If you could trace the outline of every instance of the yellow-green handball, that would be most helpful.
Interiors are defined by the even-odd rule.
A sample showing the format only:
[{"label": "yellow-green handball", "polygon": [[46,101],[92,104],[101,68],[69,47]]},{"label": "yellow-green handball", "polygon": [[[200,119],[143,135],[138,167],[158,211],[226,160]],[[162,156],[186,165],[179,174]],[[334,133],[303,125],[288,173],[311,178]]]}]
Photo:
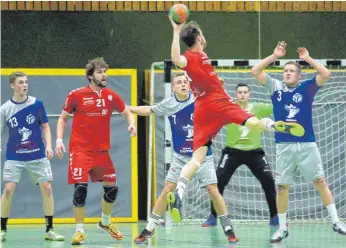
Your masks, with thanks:
[{"label": "yellow-green handball", "polygon": [[172,6],[169,13],[172,15],[172,18],[175,23],[180,24],[184,22],[188,19],[190,13],[188,7],[183,4],[176,4]]}]

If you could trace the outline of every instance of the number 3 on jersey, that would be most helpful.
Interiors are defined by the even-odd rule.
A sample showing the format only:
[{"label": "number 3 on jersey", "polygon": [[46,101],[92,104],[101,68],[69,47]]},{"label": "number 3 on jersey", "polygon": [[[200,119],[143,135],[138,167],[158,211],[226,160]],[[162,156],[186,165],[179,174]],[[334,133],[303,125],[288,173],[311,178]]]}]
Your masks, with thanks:
[{"label": "number 3 on jersey", "polygon": [[277,100],[280,101],[282,100],[282,91],[278,91],[278,96]]}]

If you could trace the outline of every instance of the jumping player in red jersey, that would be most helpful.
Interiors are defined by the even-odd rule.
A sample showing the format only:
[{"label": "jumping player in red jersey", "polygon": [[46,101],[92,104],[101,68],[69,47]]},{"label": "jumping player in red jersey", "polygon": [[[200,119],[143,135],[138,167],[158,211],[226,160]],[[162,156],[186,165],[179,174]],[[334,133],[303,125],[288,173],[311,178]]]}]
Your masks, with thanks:
[{"label": "jumping player in red jersey", "polygon": [[[234,103],[232,98],[225,92],[212,65],[207,55],[204,51],[206,44],[206,40],[200,28],[196,22],[190,22],[186,24],[177,24],[173,21],[171,16],[168,16],[174,29],[171,55],[173,63],[185,71],[189,79],[191,88],[196,98],[195,102],[194,119],[194,129],[193,152],[192,159],[185,165],[181,171],[176,191],[171,192],[167,195],[168,209],[171,215],[173,221],[177,222],[181,221],[181,212],[182,200],[184,191],[188,183],[194,174],[204,161],[208,147],[212,145],[212,140],[224,125],[232,123],[262,130],[273,130],[283,132],[287,132],[293,135],[300,136],[304,135],[304,129],[298,124],[293,124],[282,122],[275,122],[270,119],[266,118],[260,120],[243,110],[238,104]],[[225,234],[233,232],[232,227],[230,223],[229,216],[220,216],[221,223],[224,228]],[[182,56],[180,53],[180,37],[188,48]],[[229,242],[236,242],[236,238],[229,238]],[[233,235],[227,235],[229,237]]]},{"label": "jumping player in red jersey", "polygon": [[102,215],[101,220],[96,226],[105,232],[109,233],[112,238],[120,240],[124,237],[114,224],[110,223],[110,219],[112,208],[117,196],[118,190],[116,179],[115,169],[109,154],[110,146],[110,121],[112,112],[119,112],[124,116],[128,123],[128,130],[132,136],[136,135],[135,119],[120,96],[110,89],[105,88],[107,84],[107,77],[106,72],[108,68],[108,64],[101,58],[95,58],[86,65],[86,75],[89,81],[89,85],[71,91],[67,98],[61,115],[57,124],[56,155],[61,158],[66,151],[63,143],[63,139],[66,123],[73,113],[72,130],[69,147],[69,162],[68,183],[75,185],[73,197],[74,211],[76,226],[76,232],[72,237],[71,245],[79,245],[84,243],[85,238],[83,224],[85,213],[85,203],[87,195],[88,178],[90,174],[91,182],[103,182],[104,193],[102,201]]}]

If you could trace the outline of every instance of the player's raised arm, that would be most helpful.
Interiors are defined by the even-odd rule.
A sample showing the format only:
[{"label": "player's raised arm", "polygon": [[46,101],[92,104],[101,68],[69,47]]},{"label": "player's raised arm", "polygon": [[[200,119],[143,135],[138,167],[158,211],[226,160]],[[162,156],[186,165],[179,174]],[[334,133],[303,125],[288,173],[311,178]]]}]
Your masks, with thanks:
[{"label": "player's raised arm", "polygon": [[263,70],[278,59],[278,58],[282,57],[286,54],[286,50],[287,44],[285,41],[280,41],[282,42],[279,42],[274,50],[273,54],[272,54],[259,62],[258,64],[253,67],[251,71],[253,75],[256,79],[258,81],[263,85],[265,85],[266,81],[266,75],[264,71]]},{"label": "player's raised arm", "polygon": [[71,117],[63,110],[59,118],[57,125],[57,132],[56,147],[55,151],[57,156],[60,158],[64,157],[63,156],[63,153],[67,152],[63,143],[63,138],[67,121]]},{"label": "player's raised arm", "polygon": [[320,64],[315,60],[309,56],[309,52],[308,51],[305,47],[299,47],[297,50],[300,59],[301,59],[310,64],[313,68],[317,70],[319,74],[316,77],[316,84],[320,86],[322,86],[326,83],[329,78],[331,74],[331,72],[324,66]]},{"label": "player's raised arm", "polygon": [[173,38],[171,50],[171,58],[173,63],[177,66],[181,68],[185,67],[187,65],[187,61],[185,57],[180,54],[180,34],[181,30],[185,23],[180,24],[176,24],[173,20],[171,15],[169,15],[169,20],[171,21],[173,28]]},{"label": "player's raised arm", "polygon": [[141,116],[148,116],[153,113],[151,107],[152,106],[129,106],[129,110],[132,111],[130,112]]},{"label": "player's raised arm", "polygon": [[130,132],[131,136],[136,136],[137,134],[135,122],[135,119],[133,115],[130,111],[129,107],[126,107],[124,111],[122,113],[123,117],[124,116],[128,123],[128,131]]}]

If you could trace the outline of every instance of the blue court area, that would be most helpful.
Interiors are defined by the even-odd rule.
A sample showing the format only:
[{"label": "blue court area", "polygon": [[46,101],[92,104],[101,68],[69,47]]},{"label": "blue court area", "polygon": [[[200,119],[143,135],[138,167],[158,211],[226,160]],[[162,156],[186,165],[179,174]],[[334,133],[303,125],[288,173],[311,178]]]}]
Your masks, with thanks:
[{"label": "blue court area", "polygon": [[[330,223],[319,223],[315,224],[305,223],[289,224],[289,237],[279,244],[269,244],[269,238],[270,230],[266,223],[244,224],[235,224],[234,227],[240,241],[238,245],[229,245],[222,231],[220,226],[209,228],[204,228],[199,225],[187,225],[175,226],[167,228],[163,227],[158,227],[154,235],[147,244],[138,245],[133,243],[133,240],[145,226],[145,221],[133,224],[129,223],[119,223],[118,225],[125,238],[121,241],[112,240],[107,234],[101,232],[96,228],[96,224],[89,224],[85,225],[85,229],[87,236],[87,241],[81,246],[73,246],[73,247],[94,248],[108,248],[115,247],[119,248],[138,247],[183,248],[231,247],[244,248],[310,248],[322,247],[331,248],[342,248],[346,247],[346,236],[342,236],[333,232]],[[49,248],[72,247],[70,244],[71,237],[75,230],[75,225],[55,225],[55,229],[60,233],[66,237],[65,242],[58,242],[44,241],[43,225],[9,225],[8,230],[7,240],[0,245],[4,248],[20,248],[22,247]]]}]

